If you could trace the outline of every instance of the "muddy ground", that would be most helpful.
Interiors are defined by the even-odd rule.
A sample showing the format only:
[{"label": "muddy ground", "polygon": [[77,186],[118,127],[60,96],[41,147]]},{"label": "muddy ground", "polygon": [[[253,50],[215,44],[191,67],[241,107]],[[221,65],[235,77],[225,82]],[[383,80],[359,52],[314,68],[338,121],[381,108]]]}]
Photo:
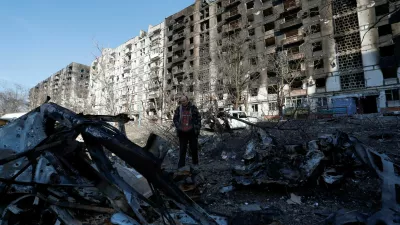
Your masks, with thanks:
[{"label": "muddy ground", "polygon": [[[300,189],[292,189],[282,188],[268,189],[264,187],[257,187],[237,188],[227,193],[220,193],[221,188],[232,185],[233,174],[231,169],[236,165],[243,165],[242,159],[247,141],[254,137],[251,129],[245,129],[219,135],[209,131],[203,131],[200,140],[201,146],[199,170],[206,180],[200,189],[202,193],[198,203],[209,212],[234,217],[248,210],[252,210],[262,208],[261,212],[273,214],[277,224],[324,224],[324,220],[331,214],[341,209],[356,210],[370,215],[380,209],[380,180],[371,172],[366,169],[363,177],[348,177],[339,184],[334,186],[328,186],[321,183],[313,186]],[[338,130],[356,137],[365,144],[380,152],[387,153],[396,163],[400,162],[399,144],[400,140],[399,131],[399,118],[395,117],[374,116],[350,117],[335,119],[303,120],[290,120],[283,122],[265,122],[258,124],[269,128],[265,130],[275,138],[280,146],[295,144],[302,144],[311,140],[317,139],[320,134],[333,133]],[[163,166],[166,170],[172,171],[176,169],[178,152],[174,151],[167,156]],[[289,204],[287,201],[292,193],[301,197],[301,204]],[[134,141],[139,142],[141,138],[136,137]]]}]

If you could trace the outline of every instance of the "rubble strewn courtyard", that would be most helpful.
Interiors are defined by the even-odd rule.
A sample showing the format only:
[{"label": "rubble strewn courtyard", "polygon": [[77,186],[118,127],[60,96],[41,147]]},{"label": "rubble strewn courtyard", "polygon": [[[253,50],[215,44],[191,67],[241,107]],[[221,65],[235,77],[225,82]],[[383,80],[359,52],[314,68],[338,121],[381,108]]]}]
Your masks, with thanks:
[{"label": "rubble strewn courtyard", "polygon": [[[257,171],[248,171],[254,179],[254,173],[272,170],[267,176],[275,176],[272,182],[262,182],[262,179],[257,185],[256,180],[246,180],[249,176],[238,176],[246,166],[251,167],[255,163],[247,162],[249,157],[246,151],[249,142],[257,138],[257,128],[250,128],[230,133],[216,134],[209,131],[203,131],[199,142],[201,143],[200,166],[194,169],[204,177],[204,182],[199,185],[199,195],[197,200],[207,211],[227,216],[233,218],[238,215],[250,215],[239,221],[248,221],[239,224],[274,224],[273,220],[278,224],[345,224],[337,222],[328,223],[327,218],[340,210],[363,213],[367,217],[380,210],[382,204],[381,195],[381,180],[367,166],[351,162],[339,162],[335,170],[329,170],[330,165],[325,166],[331,176],[340,178],[329,183],[325,182],[321,172],[308,183],[297,185],[293,180],[285,179],[283,174],[276,171],[283,162],[270,161]],[[394,162],[399,163],[398,143],[399,139],[398,131],[399,118],[377,115],[362,115],[350,117],[310,120],[292,120],[280,122],[266,122],[258,124],[271,129],[266,129],[276,142],[276,146],[262,157],[287,151],[307,151],[315,141],[339,131],[354,136],[366,145],[381,153],[386,153]],[[175,171],[178,158],[177,150],[169,153],[163,164],[166,170]],[[343,161],[355,159],[353,154],[349,156],[341,156]],[[291,195],[300,197],[298,202],[291,202]],[[268,223],[255,223],[264,216]],[[292,159],[288,158],[284,161],[290,163]],[[260,153],[253,158],[260,157]]]},{"label": "rubble strewn courtyard", "polygon": [[[188,165],[177,170],[178,151],[173,130],[168,123],[160,124],[152,122],[125,126],[128,134],[124,134],[124,124],[130,120],[123,116],[98,116],[77,114],[53,103],[45,103],[38,108],[5,125],[0,128],[0,183],[2,212],[0,224],[223,224],[288,224],[329,224],[333,225],[366,224],[397,224],[399,220],[399,179],[398,128],[399,118],[394,115],[360,115],[321,119],[291,119],[276,121],[267,121],[251,124],[245,129],[222,131],[202,130],[199,140],[200,152],[200,165]],[[120,131],[105,121],[117,122]]]}]

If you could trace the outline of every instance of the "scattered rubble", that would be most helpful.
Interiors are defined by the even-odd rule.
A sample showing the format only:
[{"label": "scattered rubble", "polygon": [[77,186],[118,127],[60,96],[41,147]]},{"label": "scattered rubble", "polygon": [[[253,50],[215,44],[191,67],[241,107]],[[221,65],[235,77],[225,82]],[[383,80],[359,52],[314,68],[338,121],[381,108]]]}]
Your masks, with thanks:
[{"label": "scattered rubble", "polygon": [[[128,140],[125,135],[99,118],[76,114],[55,104],[49,103],[0,128],[0,200],[4,207],[0,221],[0,225],[13,224],[169,224],[301,224],[299,217],[306,217],[310,213],[320,217],[320,224],[340,225],[351,224],[399,224],[400,213],[398,191],[400,186],[399,167],[384,154],[364,145],[356,138],[343,132],[320,135],[304,142],[280,143],[273,132],[259,128],[245,130],[249,135],[242,137],[233,133],[200,137],[201,155],[213,156],[201,162],[200,168],[188,166],[168,172],[161,167],[163,160],[178,151],[158,135],[151,135],[145,147],[140,147]],[[331,191],[356,192],[352,187],[371,192],[381,193],[381,200],[375,197],[376,202],[364,200],[365,204],[372,211],[342,210],[337,205],[329,212],[323,211],[332,201],[329,197],[315,198],[317,187]],[[375,186],[363,186],[361,182],[369,177],[371,172],[381,179],[381,190]],[[391,132],[381,132],[376,135],[366,135],[368,140],[393,140],[397,135]],[[230,209],[230,215],[217,214],[213,209],[215,205]],[[222,140],[234,140],[228,144],[238,146],[242,151],[231,150]],[[255,198],[235,199],[239,195],[246,196],[250,191]],[[290,209],[292,221],[288,223],[285,219]],[[266,193],[281,193],[274,196],[263,197]],[[356,200],[350,199],[341,205],[352,204]],[[226,172],[221,169],[230,166]],[[123,131],[121,123],[118,128]],[[76,140],[79,135],[82,141]],[[213,214],[208,214],[205,209]]]},{"label": "scattered rubble", "polygon": [[296,195],[292,193],[290,195],[290,199],[287,200],[287,203],[290,204],[298,204],[298,205],[302,204],[301,199],[301,197]]},{"label": "scattered rubble", "polygon": [[[102,224],[108,221],[114,224],[156,224],[161,221],[166,221],[170,224],[177,224],[170,212],[171,203],[182,213],[191,217],[195,221],[201,224],[220,224],[183,192],[161,168],[161,163],[167,149],[162,149],[155,136],[150,137],[146,147],[142,148],[128,140],[125,134],[102,120],[91,116],[78,115],[69,110],[52,103],[46,103],[10,123],[0,128],[0,188],[2,204],[7,204],[1,217],[0,224]],[[121,160],[123,164],[117,164],[109,159],[113,154]],[[83,137],[84,142],[75,141],[79,134]],[[224,221],[223,217],[218,220]]]}]

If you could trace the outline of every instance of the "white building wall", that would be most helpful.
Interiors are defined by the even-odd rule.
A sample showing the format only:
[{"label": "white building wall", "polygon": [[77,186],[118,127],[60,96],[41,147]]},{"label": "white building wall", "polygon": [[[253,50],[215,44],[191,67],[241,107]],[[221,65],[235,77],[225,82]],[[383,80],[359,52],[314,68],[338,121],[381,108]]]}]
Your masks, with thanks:
[{"label": "white building wall", "polygon": [[[104,77],[112,78],[113,82],[112,84],[114,99],[113,103],[115,110],[114,114],[123,113],[138,115],[142,114],[148,106],[147,101],[150,96],[149,94],[150,80],[152,69],[151,60],[155,55],[159,55],[159,62],[158,77],[162,83],[163,77],[163,57],[162,57],[164,46],[164,22],[155,26],[149,26],[148,31],[140,31],[139,35],[131,39],[114,49],[104,49],[101,56],[98,61],[103,61],[108,69],[104,73]],[[101,90],[101,84],[95,82],[96,76],[92,76],[90,96],[93,107],[95,113],[105,113],[110,106],[107,106],[104,95]],[[154,40],[159,39],[157,46],[154,46]],[[96,61],[93,61],[92,66],[96,66]],[[94,69],[91,74],[95,73]]]}]

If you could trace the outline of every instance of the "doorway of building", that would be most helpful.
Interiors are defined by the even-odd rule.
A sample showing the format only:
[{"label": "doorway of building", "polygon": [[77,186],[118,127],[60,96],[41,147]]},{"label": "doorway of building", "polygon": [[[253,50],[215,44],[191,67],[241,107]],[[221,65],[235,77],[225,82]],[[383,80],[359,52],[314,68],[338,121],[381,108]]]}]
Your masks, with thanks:
[{"label": "doorway of building", "polygon": [[373,113],[377,113],[378,111],[377,104],[377,100],[378,96],[376,95],[372,95],[374,96],[366,96],[361,98],[360,100],[361,106],[360,108],[362,108],[362,113],[367,114]]}]

